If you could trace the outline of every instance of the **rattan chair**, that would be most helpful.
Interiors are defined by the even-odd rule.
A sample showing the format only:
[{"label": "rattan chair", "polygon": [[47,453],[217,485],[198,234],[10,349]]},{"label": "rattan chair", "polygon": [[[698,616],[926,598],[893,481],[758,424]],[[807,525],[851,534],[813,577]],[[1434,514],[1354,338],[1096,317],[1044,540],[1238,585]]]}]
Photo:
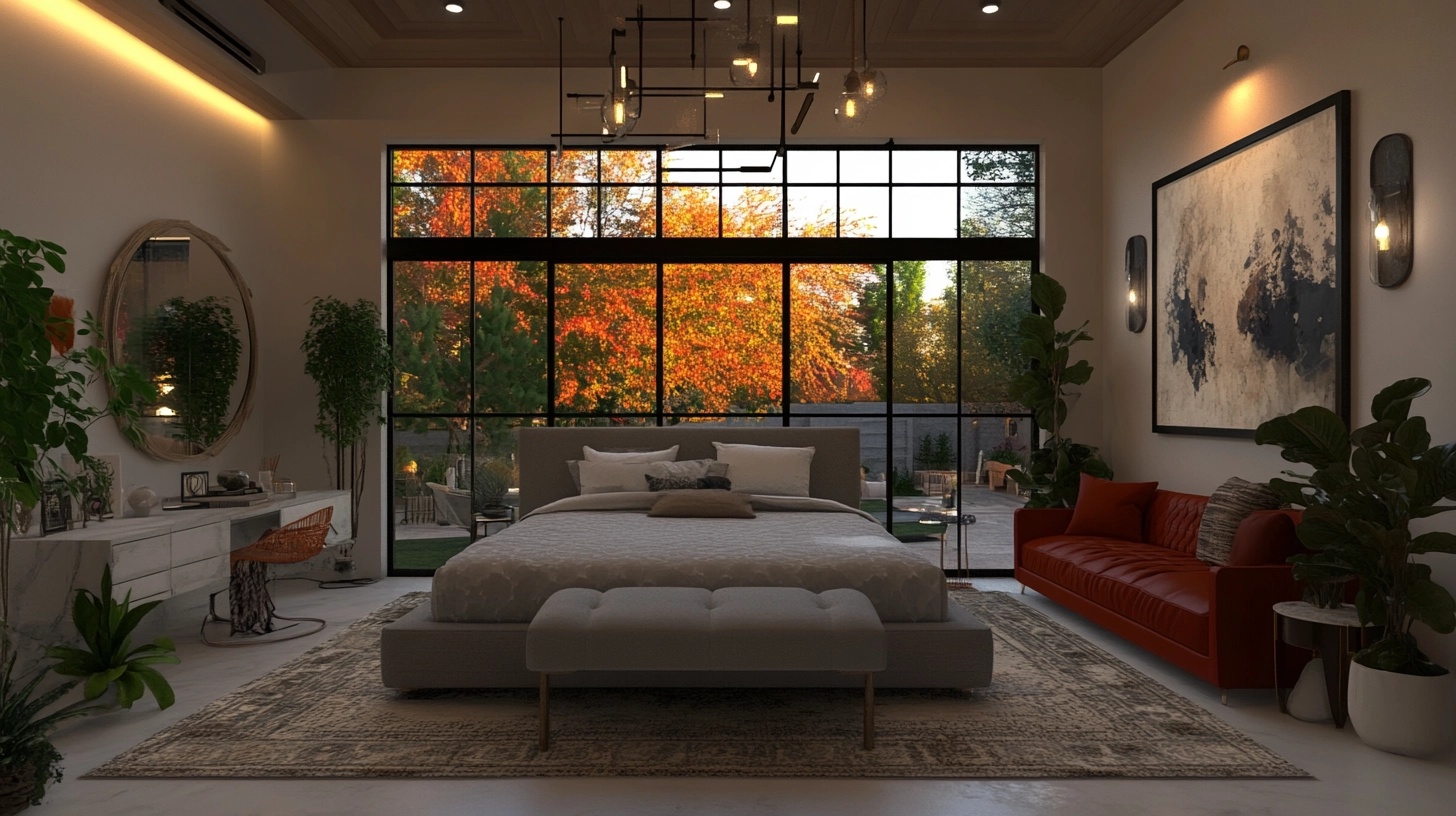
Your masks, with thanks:
[{"label": "rattan chair", "polygon": [[[213,646],[231,646],[254,645],[292,639],[319,632],[327,624],[323,619],[306,617],[287,617],[277,615],[268,590],[268,565],[301,563],[314,557],[322,551],[331,528],[333,507],[329,506],[277,529],[269,530],[256,543],[231,552],[229,588],[230,618],[219,617],[215,609],[216,592],[209,596],[208,612],[201,629],[202,641]],[[208,638],[207,626],[216,622],[230,622],[233,639],[217,641]],[[268,637],[271,633],[292,629],[305,623],[316,625],[280,636]],[[281,627],[277,622],[288,622]]]}]

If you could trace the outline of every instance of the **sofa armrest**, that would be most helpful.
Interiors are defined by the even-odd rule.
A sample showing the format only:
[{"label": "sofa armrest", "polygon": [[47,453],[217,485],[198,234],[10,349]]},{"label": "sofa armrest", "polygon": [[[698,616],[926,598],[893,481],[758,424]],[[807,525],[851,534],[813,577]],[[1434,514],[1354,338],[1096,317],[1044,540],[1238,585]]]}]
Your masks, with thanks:
[{"label": "sofa armrest", "polygon": [[1295,530],[1299,517],[1298,511],[1280,510],[1256,511],[1243,520],[1236,531],[1232,545],[1228,563],[1231,567],[1287,564],[1290,556],[1305,551],[1297,537]]},{"label": "sofa armrest", "polygon": [[1276,603],[1300,599],[1300,592],[1292,576],[1292,567],[1288,565],[1213,567],[1214,589],[1209,611],[1215,629],[1211,637],[1212,653],[1223,688],[1269,688],[1273,686],[1274,618],[1272,608]]},{"label": "sofa armrest", "polygon": [[1023,543],[1037,539],[1065,533],[1072,517],[1073,510],[1069,508],[1020,508],[1013,513],[1014,563],[1016,567],[1021,567],[1021,548]]}]

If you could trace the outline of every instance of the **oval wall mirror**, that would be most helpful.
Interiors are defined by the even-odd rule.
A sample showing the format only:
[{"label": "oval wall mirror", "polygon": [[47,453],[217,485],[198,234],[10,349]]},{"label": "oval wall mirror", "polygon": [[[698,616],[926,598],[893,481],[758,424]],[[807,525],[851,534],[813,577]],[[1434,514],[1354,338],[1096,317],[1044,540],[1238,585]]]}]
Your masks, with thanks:
[{"label": "oval wall mirror", "polygon": [[151,456],[168,461],[186,461],[214,456],[235,436],[249,413],[256,372],[256,335],[249,290],[227,255],[229,249],[216,237],[183,220],[160,220],[147,223],[130,238],[111,266],[103,298],[102,323],[110,360],[136,366],[159,391],[156,402],[140,406],[142,439],[139,447]]}]

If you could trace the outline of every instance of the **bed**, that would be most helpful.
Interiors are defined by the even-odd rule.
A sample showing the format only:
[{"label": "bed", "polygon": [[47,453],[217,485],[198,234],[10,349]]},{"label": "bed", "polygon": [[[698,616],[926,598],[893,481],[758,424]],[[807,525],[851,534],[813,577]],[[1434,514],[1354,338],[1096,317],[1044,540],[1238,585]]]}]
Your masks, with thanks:
[{"label": "bed", "polygon": [[[527,428],[519,429],[520,522],[472,545],[437,571],[430,601],[384,629],[381,643],[383,683],[391,688],[534,687],[539,678],[524,668],[525,633],[530,619],[554,590],[574,586],[603,590],[619,586],[800,586],[815,592],[846,586],[866,593],[886,627],[889,667],[876,682],[885,687],[981,687],[991,682],[990,629],[948,599],[943,571],[894,540],[879,523],[856,509],[861,493],[858,430],[850,428],[693,427]],[[656,450],[678,445],[677,460],[714,458],[714,442],[792,447],[813,445],[808,497],[753,496],[754,519],[649,518],[646,513],[659,493],[620,493],[580,496],[565,462],[582,457],[583,445],[600,450]],[[562,685],[851,686],[856,679],[831,673],[582,673],[561,678]]]}]

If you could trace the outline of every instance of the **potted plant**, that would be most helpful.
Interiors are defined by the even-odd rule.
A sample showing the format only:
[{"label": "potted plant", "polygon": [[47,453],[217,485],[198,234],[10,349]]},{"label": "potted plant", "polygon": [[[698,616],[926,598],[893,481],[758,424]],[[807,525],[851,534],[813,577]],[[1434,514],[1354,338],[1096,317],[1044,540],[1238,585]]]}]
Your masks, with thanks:
[{"label": "potted plant", "polygon": [[[87,427],[109,412],[117,416],[129,436],[138,440],[136,402],[150,387],[133,367],[108,365],[103,348],[74,349],[72,338],[94,332],[94,321],[87,315],[78,331],[70,318],[51,316],[53,290],[44,285],[44,271],[65,272],[64,249],[52,242],[29,239],[0,228],[0,385],[0,536],[0,621],[9,621],[10,549],[21,508],[35,506],[46,473],[58,470],[51,452],[62,448],[78,459],[88,452]],[[65,686],[38,691],[49,667],[18,670],[20,655],[6,622],[0,634],[0,801],[14,808],[17,796],[22,797],[20,808],[39,799],[46,785],[58,777],[55,765],[58,756],[46,737],[59,721],[84,713],[71,707],[46,713],[69,689]],[[114,396],[103,410],[84,401],[88,387],[103,377],[110,383]]]},{"label": "potted plant", "polygon": [[987,456],[985,465],[988,475],[989,486],[993,489],[1005,486],[1006,476],[1010,471],[1021,466],[1024,460],[1020,453],[1005,447],[997,447]]},{"label": "potted plant", "polygon": [[377,305],[363,298],[350,305],[332,297],[315,299],[302,348],[305,354],[305,371],[317,384],[318,406],[316,429],[335,449],[335,488],[350,490],[352,503],[350,541],[340,545],[336,564],[342,571],[352,567],[351,548],[358,535],[361,503],[365,484],[369,432],[385,421],[381,413],[381,393],[391,388],[393,369],[386,333],[381,326]]},{"label": "potted plant", "polygon": [[1076,503],[1081,472],[1110,480],[1113,471],[1099,456],[1096,448],[1075,442],[1064,436],[1061,430],[1068,411],[1067,386],[1086,385],[1094,368],[1085,360],[1070,362],[1071,353],[1076,344],[1093,339],[1085,330],[1087,321],[1074,330],[1058,331],[1055,325],[1066,304],[1066,292],[1059,282],[1045,274],[1034,274],[1031,279],[1031,299],[1040,312],[1023,316],[1019,329],[1022,350],[1031,366],[1011,383],[1010,396],[1032,412],[1042,432],[1050,435],[1030,455],[1026,467],[1010,470],[1006,475],[1031,494],[1027,507],[1070,507]]},{"label": "potted plant", "polygon": [[511,510],[505,503],[505,498],[513,480],[513,468],[508,460],[500,458],[489,458],[482,461],[475,466],[472,476],[472,508],[474,513],[487,517],[496,518],[508,516]]},{"label": "potted plant", "polygon": [[1256,443],[1278,445],[1285,460],[1313,467],[1313,473],[1284,472],[1290,479],[1272,479],[1268,485],[1282,501],[1305,508],[1297,535],[1311,553],[1292,557],[1295,578],[1309,582],[1360,581],[1354,604],[1362,626],[1381,626],[1379,638],[1355,655],[1350,671],[1349,716],[1362,740],[1382,750],[1411,755],[1433,754],[1450,742],[1453,721],[1451,673],[1423,654],[1411,629],[1416,620],[1441,633],[1456,631],[1456,601],[1445,588],[1431,580],[1431,568],[1413,557],[1431,553],[1456,553],[1456,534],[1440,531],[1413,533],[1411,523],[1456,509],[1439,501],[1456,498],[1456,442],[1433,446],[1424,417],[1410,416],[1411,402],[1429,390],[1429,380],[1413,378],[1401,380],[1379,392],[1371,403],[1372,423],[1350,431],[1338,415],[1324,407],[1307,407],[1261,424],[1256,431]]}]

